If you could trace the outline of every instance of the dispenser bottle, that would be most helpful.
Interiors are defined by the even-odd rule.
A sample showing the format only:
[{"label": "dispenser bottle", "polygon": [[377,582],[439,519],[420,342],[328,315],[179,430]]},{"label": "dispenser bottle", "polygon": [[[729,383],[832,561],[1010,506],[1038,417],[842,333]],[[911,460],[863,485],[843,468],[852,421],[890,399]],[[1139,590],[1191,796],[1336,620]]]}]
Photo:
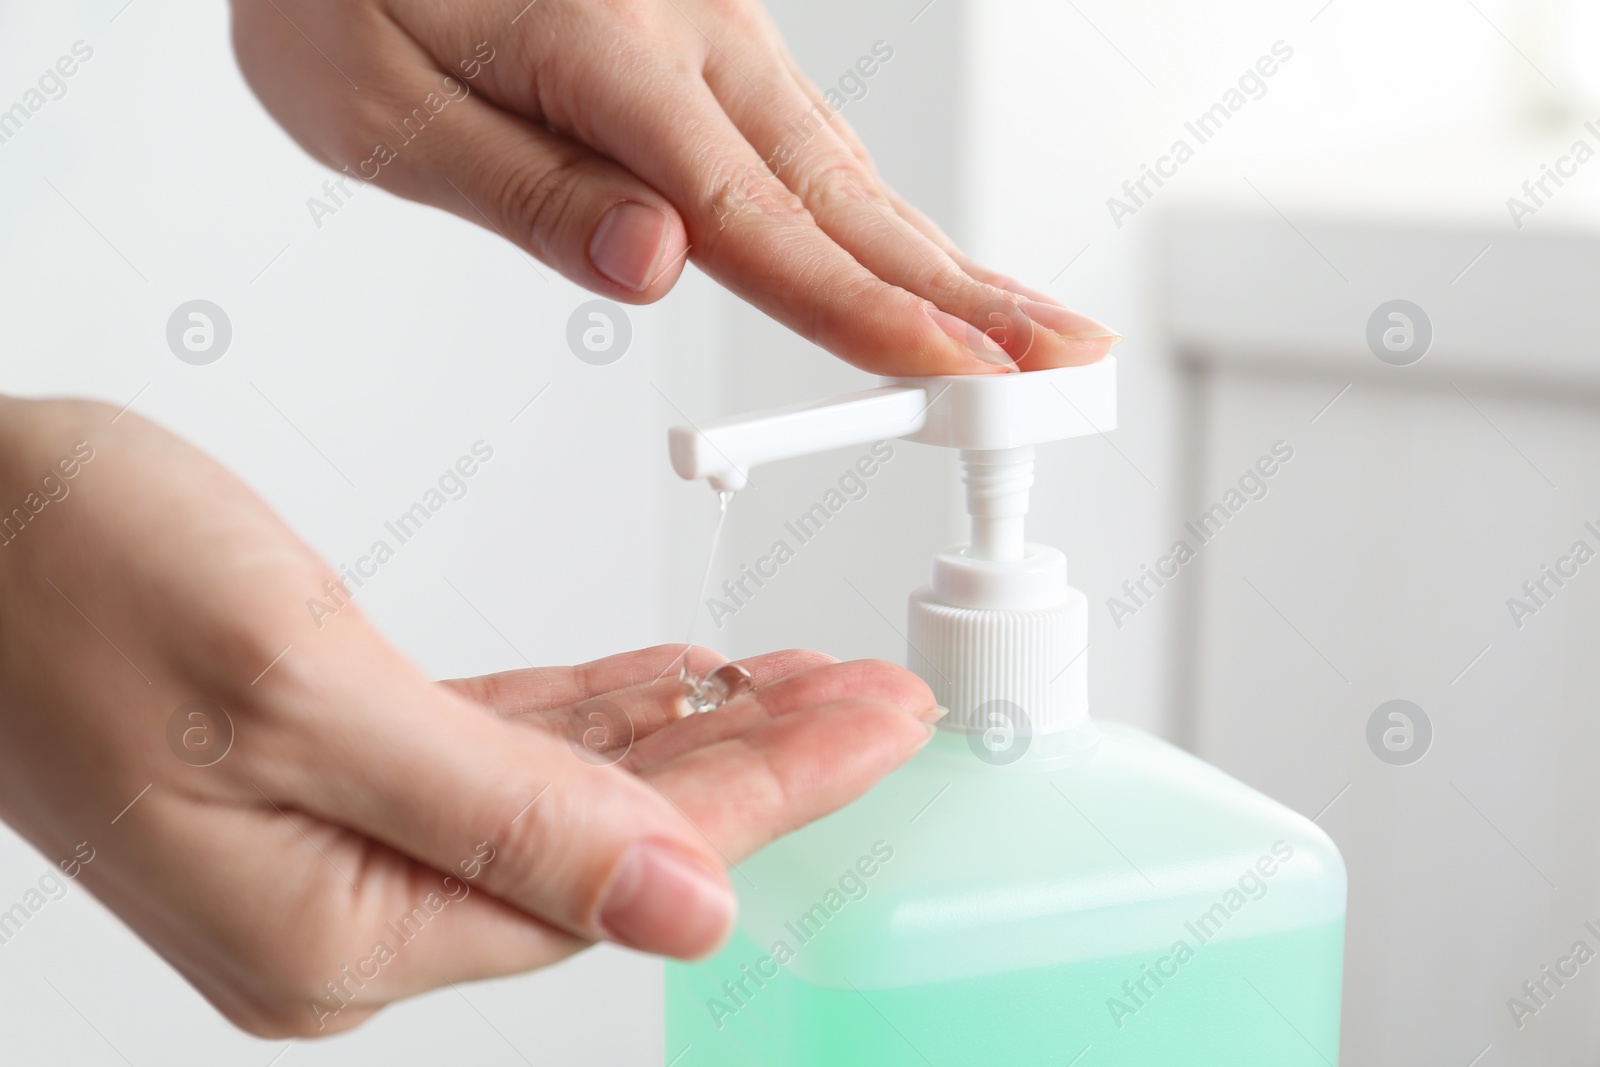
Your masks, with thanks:
[{"label": "dispenser bottle", "polygon": [[910,595],[908,662],[949,710],[930,745],[859,801],[768,846],[741,866],[739,928],[720,954],[697,964],[667,963],[665,1060],[673,1067],[1153,1067],[1328,1067],[1338,1061],[1346,876],[1335,845],[1315,824],[1182,751],[1135,729],[1089,719],[1087,600],[1069,585],[1063,553],[1024,541],[1035,444],[1102,431],[1115,425],[1115,359],[1087,366],[998,376],[887,379],[880,389],[670,433],[677,473],[737,490],[754,464],[890,436],[961,450],[972,539],[935,557],[930,584]]}]

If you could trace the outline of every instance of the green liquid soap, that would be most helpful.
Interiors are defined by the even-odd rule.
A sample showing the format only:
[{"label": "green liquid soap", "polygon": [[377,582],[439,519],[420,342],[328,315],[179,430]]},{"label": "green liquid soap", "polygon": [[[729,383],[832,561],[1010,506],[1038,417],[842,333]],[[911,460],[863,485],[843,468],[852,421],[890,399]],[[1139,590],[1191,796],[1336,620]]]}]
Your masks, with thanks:
[{"label": "green liquid soap", "polygon": [[765,848],[733,873],[742,906],[739,929],[721,953],[697,964],[667,964],[665,1061],[673,1067],[1166,1067],[1330,1067],[1338,1062],[1346,876],[1338,851],[1318,826],[1188,754],[1129,727],[1087,723],[1066,733],[1032,737],[1021,757],[1002,765],[964,734],[944,730],[915,758],[854,804]]}]

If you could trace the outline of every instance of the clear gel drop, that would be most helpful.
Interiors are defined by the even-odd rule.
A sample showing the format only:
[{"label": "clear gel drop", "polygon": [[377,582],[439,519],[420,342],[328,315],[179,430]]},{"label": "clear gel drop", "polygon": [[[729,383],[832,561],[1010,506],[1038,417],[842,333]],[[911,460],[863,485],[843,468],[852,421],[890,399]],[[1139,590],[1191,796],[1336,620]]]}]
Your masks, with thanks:
[{"label": "clear gel drop", "polygon": [[690,714],[709,712],[751,688],[753,683],[748,672],[734,664],[725,664],[703,676],[697,676],[688,669],[687,653],[694,641],[695,623],[706,597],[716,557],[717,548],[726,522],[730,503],[735,495],[733,491],[718,491],[719,515],[713,533],[701,584],[691,612],[682,664],[679,675]]},{"label": "clear gel drop", "polygon": [[701,678],[696,678],[685,670],[682,676],[690,715],[713,711],[754,687],[750,672],[736,663],[726,663]]}]

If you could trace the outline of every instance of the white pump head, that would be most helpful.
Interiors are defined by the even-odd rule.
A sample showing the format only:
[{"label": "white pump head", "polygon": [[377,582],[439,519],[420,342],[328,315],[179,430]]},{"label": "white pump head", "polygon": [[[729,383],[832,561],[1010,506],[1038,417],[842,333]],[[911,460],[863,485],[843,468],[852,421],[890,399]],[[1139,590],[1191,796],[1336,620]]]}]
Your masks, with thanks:
[{"label": "white pump head", "polygon": [[972,535],[970,543],[945,550],[935,557],[931,584],[910,596],[909,662],[950,710],[941,727],[980,732],[997,724],[1038,734],[1070,729],[1087,715],[1087,604],[1082,594],[1067,585],[1066,559],[1057,549],[1025,543],[1023,528],[1033,476],[1033,445],[1106,431],[1116,426],[1116,360],[1111,356],[1091,365],[1013,374],[887,378],[879,388],[668,432],[675,472],[687,479],[705,478],[719,491],[743,488],[753,465],[890,437],[960,449]]}]

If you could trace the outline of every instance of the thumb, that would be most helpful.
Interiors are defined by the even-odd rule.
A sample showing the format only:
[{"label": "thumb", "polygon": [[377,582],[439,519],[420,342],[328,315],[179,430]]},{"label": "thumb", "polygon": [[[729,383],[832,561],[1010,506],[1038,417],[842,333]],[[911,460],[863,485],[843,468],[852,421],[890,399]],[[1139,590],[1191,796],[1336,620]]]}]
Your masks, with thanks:
[{"label": "thumb", "polygon": [[296,761],[310,771],[281,786],[289,803],[361,832],[444,873],[471,878],[475,886],[580,938],[612,940],[637,950],[694,959],[717,950],[730,931],[737,908],[722,861],[712,844],[664,797],[632,773],[584,760],[559,735],[484,715],[481,708],[431,683],[401,660],[376,678],[368,672],[359,685],[338,678],[332,663],[326,677],[307,678],[314,664],[283,678],[298,690],[286,702],[309,711],[309,752]]},{"label": "thumb", "polygon": [[[457,93],[431,121],[434,129],[416,137],[380,171],[380,181],[399,194],[435,205],[495,231],[583,287],[629,303],[650,303],[669,291],[684,267],[688,245],[685,226],[673,206],[650,186],[616,163],[566,137],[504,111],[470,91],[469,84],[451,79]],[[418,100],[434,89],[423,75],[418,86]]]},{"label": "thumb", "polygon": [[[475,87],[489,80],[451,57],[432,57],[410,36],[368,5],[235,3],[233,32],[242,72],[268,108],[315,157],[352,178],[443,209],[492,230],[584,287],[625,302],[648,303],[665,295],[681,272],[687,248],[686,227],[667,200],[628,170],[572,140],[493,105]],[[327,42],[334,55],[319,56],[304,43],[313,39]],[[282,9],[292,8],[299,26]],[[350,91],[357,80],[367,91]],[[509,52],[498,62],[515,63]]]},{"label": "thumb", "polygon": [[424,162],[416,180],[430,186],[423,198],[480,226],[488,226],[589,290],[638,305],[659,299],[677,282],[688,252],[688,235],[673,205],[626,169],[576,142],[514,116],[476,98],[466,98],[438,147],[440,158]]}]

